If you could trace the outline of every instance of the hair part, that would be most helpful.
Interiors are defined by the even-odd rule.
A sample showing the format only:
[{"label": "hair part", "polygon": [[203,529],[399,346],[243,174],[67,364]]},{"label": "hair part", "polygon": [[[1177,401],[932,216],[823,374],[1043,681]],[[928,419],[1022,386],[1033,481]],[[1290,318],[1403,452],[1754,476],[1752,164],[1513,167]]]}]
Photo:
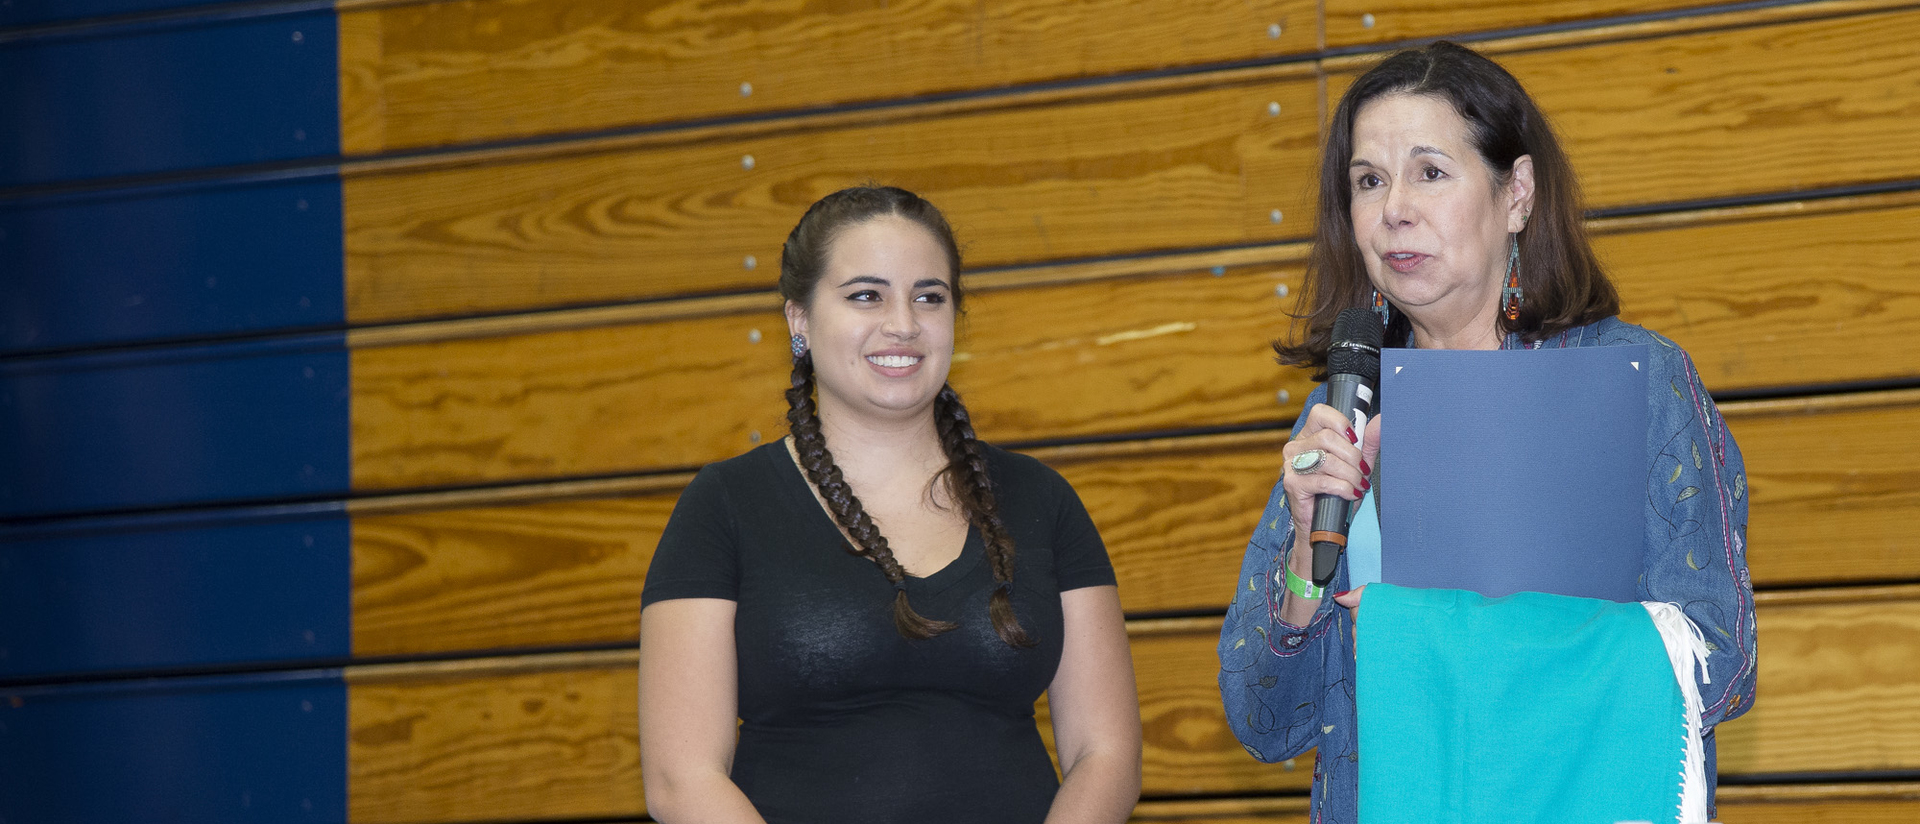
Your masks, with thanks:
[{"label": "hair part", "polygon": [[[1425,95],[1447,102],[1466,122],[1472,144],[1500,188],[1510,182],[1515,162],[1524,155],[1532,158],[1534,185],[1532,214],[1518,236],[1518,274],[1525,298],[1517,320],[1498,314],[1498,332],[1536,341],[1619,313],[1618,295],[1588,241],[1578,180],[1546,117],[1514,77],[1494,61],[1458,44],[1443,41],[1393,54],[1357,79],[1342,97],[1329,122],[1319,173],[1316,233],[1307,265],[1306,279],[1287,339],[1272,344],[1282,364],[1312,368],[1315,380],[1324,380],[1334,320],[1344,308],[1371,307],[1373,290],[1353,228],[1347,165],[1353,152],[1354,121],[1365,104],[1396,94]],[[1386,342],[1398,347],[1412,330],[1405,314],[1390,307]]]},{"label": "hair part", "polygon": [[[924,617],[913,609],[905,589],[906,575],[887,542],[846,481],[824,440],[815,397],[815,373],[810,352],[794,357],[789,390],[787,418],[803,471],[820,493],[836,522],[851,538],[850,551],[873,562],[894,586],[893,615],[896,630],[907,639],[925,639],[955,629],[957,623]],[[948,463],[933,483],[943,483],[971,525],[981,533],[995,587],[989,597],[988,614],[997,635],[1010,646],[1025,649],[1038,641],[1020,625],[1011,601],[1016,547],[1000,517],[987,466],[985,448],[976,436],[966,409],[951,385],[943,385],[935,400],[933,411],[935,429]],[[846,228],[887,215],[905,218],[928,230],[946,251],[950,267],[952,301],[957,312],[961,300],[960,253],[950,227],[936,207],[913,193],[893,187],[857,187],[837,192],[813,204],[788,237],[782,252],[781,294],[789,301],[806,307],[814,294],[833,240]]]}]

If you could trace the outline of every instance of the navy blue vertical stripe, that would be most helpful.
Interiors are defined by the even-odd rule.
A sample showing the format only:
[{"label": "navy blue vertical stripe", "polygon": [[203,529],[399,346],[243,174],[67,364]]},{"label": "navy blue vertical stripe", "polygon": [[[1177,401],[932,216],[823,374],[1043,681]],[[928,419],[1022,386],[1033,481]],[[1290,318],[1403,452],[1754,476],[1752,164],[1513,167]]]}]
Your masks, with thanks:
[{"label": "navy blue vertical stripe", "polygon": [[273,341],[0,361],[0,518],[262,499],[282,499],[344,494],[349,488],[349,363],[342,333],[319,336],[301,348]]},{"label": "navy blue vertical stripe", "polygon": [[337,671],[303,674],[264,674],[81,684],[0,692],[0,824],[101,824],[105,822],[152,822],[156,824],[286,824],[293,821],[344,824],[346,817],[346,686]]},{"label": "navy blue vertical stripe", "polygon": [[350,655],[350,532],[346,516],[334,515],[270,523],[240,523],[0,541],[0,678],[71,676],[117,670],[246,665],[316,659],[337,661]]},{"label": "navy blue vertical stripe", "polygon": [[330,177],[235,186],[210,186],[0,203],[0,323],[0,353],[239,334],[291,328],[338,328],[344,324],[341,181]]},{"label": "navy blue vertical stripe", "polygon": [[92,37],[29,40],[0,46],[0,109],[11,127],[0,130],[0,186],[131,175],[338,155],[339,141],[337,87],[337,24],[331,11],[297,15],[166,28]]}]

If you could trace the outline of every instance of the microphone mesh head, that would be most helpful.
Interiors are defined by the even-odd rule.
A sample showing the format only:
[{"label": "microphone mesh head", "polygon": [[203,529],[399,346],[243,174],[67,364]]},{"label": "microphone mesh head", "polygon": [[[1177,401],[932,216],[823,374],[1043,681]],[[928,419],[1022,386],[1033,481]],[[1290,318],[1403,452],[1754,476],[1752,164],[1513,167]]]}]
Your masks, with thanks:
[{"label": "microphone mesh head", "polygon": [[1357,374],[1369,382],[1377,384],[1380,372],[1380,350],[1383,343],[1383,329],[1377,314],[1366,308],[1349,308],[1339,313],[1333,326],[1332,343],[1328,356],[1328,374]]}]

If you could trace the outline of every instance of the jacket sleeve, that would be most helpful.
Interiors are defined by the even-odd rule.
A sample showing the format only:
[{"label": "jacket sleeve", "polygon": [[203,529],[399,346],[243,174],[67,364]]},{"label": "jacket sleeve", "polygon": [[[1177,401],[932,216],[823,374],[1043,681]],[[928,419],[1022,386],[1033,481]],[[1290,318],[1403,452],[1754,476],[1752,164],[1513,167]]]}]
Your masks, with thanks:
[{"label": "jacket sleeve", "polygon": [[[1277,482],[1247,547],[1225,619],[1218,648],[1220,663],[1219,686],[1229,725],[1245,749],[1259,761],[1273,762],[1295,757],[1319,745],[1325,719],[1322,708],[1331,656],[1351,654],[1348,613],[1326,596],[1306,627],[1296,627],[1281,620],[1278,613],[1285,589],[1280,574],[1294,539],[1286,492]],[[1329,591],[1345,590],[1348,576],[1343,558]],[[1322,386],[1306,401],[1306,409],[1325,398]]]},{"label": "jacket sleeve", "polygon": [[1648,599],[1677,604],[1700,629],[1708,642],[1707,683],[1701,687],[1706,727],[1743,715],[1754,701],[1757,641],[1751,580],[1746,560],[1747,490],[1742,455],[1684,350],[1655,334],[1650,345],[1656,367],[1650,377],[1647,512],[1645,583]]}]

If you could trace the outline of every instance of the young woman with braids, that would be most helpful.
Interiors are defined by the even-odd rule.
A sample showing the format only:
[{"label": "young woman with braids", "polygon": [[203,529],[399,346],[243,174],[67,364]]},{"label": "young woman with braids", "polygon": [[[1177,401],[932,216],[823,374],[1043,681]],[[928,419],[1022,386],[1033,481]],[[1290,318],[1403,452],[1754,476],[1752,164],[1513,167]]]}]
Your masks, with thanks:
[{"label": "young woman with braids", "polygon": [[[1140,789],[1140,725],[1128,646],[1111,566],[1090,518],[1067,482],[1039,462],[980,443],[957,393],[946,384],[961,296],[959,251],[944,217],[928,202],[899,188],[844,189],[814,204],[785,241],[780,282],[793,342],[792,388],[787,392],[791,437],[704,468],[685,490],[659,544],[643,594],[640,682],[643,773],[649,814],[661,822],[1122,822]],[[1046,692],[1063,777],[1057,778],[1034,722],[1034,702]]]}]

